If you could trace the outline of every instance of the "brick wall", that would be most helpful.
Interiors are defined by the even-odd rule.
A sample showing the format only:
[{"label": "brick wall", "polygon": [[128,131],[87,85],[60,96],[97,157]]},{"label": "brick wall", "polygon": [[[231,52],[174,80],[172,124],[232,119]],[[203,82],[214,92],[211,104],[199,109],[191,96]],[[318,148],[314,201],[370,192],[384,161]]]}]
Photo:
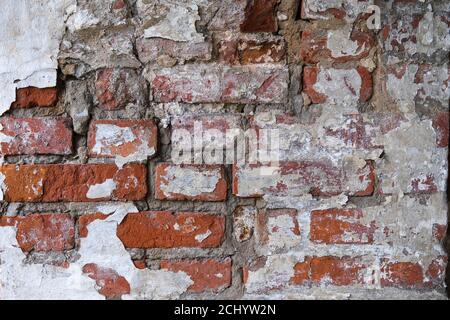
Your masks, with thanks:
[{"label": "brick wall", "polygon": [[[0,64],[16,67],[0,71],[0,111],[1,188],[0,241],[0,299],[34,298],[133,299],[223,298],[342,299],[402,298],[445,299],[449,109],[450,6],[448,1],[246,0],[107,0],[103,1],[65,0],[63,10],[47,8],[23,24],[25,38],[8,31],[0,37],[19,54],[0,56]],[[278,167],[202,158],[202,147],[195,144],[198,124],[221,135],[228,130],[254,130],[259,137],[264,130],[277,130],[280,139]],[[26,38],[39,37],[54,55],[43,54],[27,60]],[[175,163],[173,151],[192,135],[192,163]],[[380,30],[371,29],[372,4],[380,9]],[[9,13],[17,16],[30,9],[20,1],[9,5]],[[44,18],[62,23],[40,26]],[[44,63],[50,55],[52,64]]]}]

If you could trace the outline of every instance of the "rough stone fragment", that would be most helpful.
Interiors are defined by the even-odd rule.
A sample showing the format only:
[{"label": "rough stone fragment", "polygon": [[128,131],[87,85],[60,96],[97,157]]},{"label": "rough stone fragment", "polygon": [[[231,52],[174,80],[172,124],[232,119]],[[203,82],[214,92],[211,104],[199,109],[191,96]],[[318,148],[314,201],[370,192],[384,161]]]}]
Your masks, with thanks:
[{"label": "rough stone fragment", "polygon": [[88,125],[90,118],[89,111],[90,113],[92,102],[92,98],[89,91],[87,83],[83,81],[66,81],[66,90],[65,101],[66,109],[72,118],[74,131],[79,134],[85,134],[87,131]]},{"label": "rough stone fragment", "polygon": [[63,73],[80,78],[91,71],[103,68],[138,68],[142,65],[134,54],[134,49],[133,45],[134,37],[134,28],[126,25],[119,25],[107,28],[99,28],[84,30],[80,30],[73,33],[66,34],[61,49],[59,56],[60,63]]},{"label": "rough stone fragment", "polygon": [[[144,0],[137,0],[137,6],[138,14],[144,21],[144,38],[162,38],[175,41],[197,43],[203,42],[204,38],[203,35],[197,32],[195,24],[200,18],[198,11],[198,4],[203,2],[199,0],[189,1],[184,1],[162,0],[149,2]],[[158,19],[154,22],[146,17],[158,16]]]},{"label": "rough stone fragment", "polygon": [[234,210],[233,215],[233,234],[236,241],[243,242],[249,240],[253,235],[256,218],[258,212],[256,208],[249,206],[239,206]]},{"label": "rough stone fragment", "polygon": [[159,58],[167,56],[180,61],[188,61],[192,60],[201,61],[208,61],[211,59],[212,51],[212,45],[210,41],[208,41],[197,43],[193,43],[177,42],[172,40],[157,38],[145,39],[147,38],[139,38],[137,41],[137,50],[139,59],[142,63],[157,62]]}]

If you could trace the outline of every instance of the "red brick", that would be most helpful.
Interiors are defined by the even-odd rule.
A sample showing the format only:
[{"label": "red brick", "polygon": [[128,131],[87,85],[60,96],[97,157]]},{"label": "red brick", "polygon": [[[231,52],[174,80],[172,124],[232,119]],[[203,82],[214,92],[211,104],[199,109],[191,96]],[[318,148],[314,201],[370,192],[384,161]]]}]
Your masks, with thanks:
[{"label": "red brick", "polygon": [[444,281],[446,273],[446,268],[448,261],[448,257],[446,256],[440,256],[432,260],[426,271],[427,281],[425,284],[427,287],[440,286],[441,286],[443,281]]},{"label": "red brick", "polygon": [[124,277],[117,274],[113,269],[100,267],[92,262],[91,264],[87,264],[83,267],[82,271],[87,274],[88,277],[96,281],[97,291],[108,299],[120,299],[123,295],[130,294],[131,288],[128,282]]},{"label": "red brick", "polygon": [[339,54],[341,55],[335,57],[332,52],[328,47],[328,35],[334,31],[332,30],[327,31],[327,30],[313,26],[308,26],[302,33],[300,52],[301,59],[307,63],[314,64],[324,61],[330,61],[340,63],[344,63],[352,61],[358,61],[369,56],[370,51],[374,47],[375,43],[373,36],[369,33],[363,32],[356,30],[353,31],[350,36],[350,40],[357,43],[357,49],[355,53]]},{"label": "red brick", "polygon": [[43,107],[49,107],[54,106],[57,102],[58,98],[57,91],[57,87],[48,88],[44,88],[29,87],[25,88],[17,89],[16,94],[16,101],[12,104],[11,108],[20,108]]},{"label": "red brick", "polygon": [[326,210],[311,211],[311,220],[310,237],[311,241],[318,243],[335,244],[372,244],[375,230],[375,221],[373,221],[369,224],[364,224],[360,222],[363,217],[363,212],[359,209],[330,209]]},{"label": "red brick", "polygon": [[[372,164],[369,160],[364,168],[352,168],[344,165],[341,167],[334,166],[327,162],[313,161],[281,161],[277,171],[274,175],[261,174],[265,168],[264,166],[254,165],[243,166],[233,165],[233,194],[240,197],[259,197],[265,194],[286,195],[304,189],[315,196],[335,196],[343,193],[356,196],[365,196],[373,194],[374,190],[375,176],[374,169]],[[247,184],[249,180],[254,182]]]},{"label": "red brick", "polygon": [[448,147],[449,143],[449,113],[447,112],[441,112],[436,115],[433,119],[433,128],[435,129],[436,133],[436,143],[439,147],[444,148]]},{"label": "red brick", "polygon": [[316,284],[328,284],[340,286],[345,286],[363,283],[363,272],[365,267],[354,258],[345,256],[341,258],[332,256],[326,256],[322,257],[305,257],[305,260],[296,264],[294,268],[295,273],[291,280],[291,283],[297,285],[302,285],[311,283]]},{"label": "red brick", "polygon": [[382,272],[381,285],[387,287],[413,288],[418,287],[424,287],[424,274],[423,269],[418,263],[412,262],[395,262],[389,261],[385,259],[382,264],[381,271]]},{"label": "red brick", "polygon": [[240,27],[242,33],[243,32],[249,33],[256,32],[276,32],[278,28],[277,27],[277,22],[275,16],[275,7],[278,1],[279,0],[250,0],[247,5],[245,12],[245,18],[243,22]]},{"label": "red brick", "polygon": [[0,226],[15,226],[17,229],[17,240],[22,250],[26,252],[33,251],[45,252],[54,251],[62,251],[74,248],[75,226],[73,218],[67,214],[32,214],[27,216],[5,217],[0,217]]},{"label": "red brick", "polygon": [[214,259],[190,260],[183,260],[179,261],[165,260],[161,261],[161,268],[176,272],[185,272],[191,279],[194,283],[188,288],[188,291],[197,293],[207,291],[212,291],[217,292],[230,286],[231,282],[231,259],[228,258],[222,261]]},{"label": "red brick", "polygon": [[96,120],[91,123],[88,138],[88,145],[90,156],[97,157],[114,157],[119,156],[123,157],[144,156],[152,156],[156,153],[157,145],[157,127],[153,120]]},{"label": "red brick", "polygon": [[276,40],[260,41],[239,39],[241,40],[224,40],[219,42],[218,45],[219,61],[230,64],[243,64],[241,65],[250,64],[273,63],[284,62],[286,51],[284,41],[280,40]]},{"label": "red brick", "polygon": [[184,200],[207,201],[224,201],[227,196],[227,184],[224,175],[224,167],[220,165],[174,165],[167,163],[161,163],[156,166],[155,173],[155,197],[159,200],[175,200],[179,201]]},{"label": "red brick", "polygon": [[191,103],[224,102],[229,103],[283,103],[287,101],[287,86],[289,74],[287,68],[280,66],[259,66],[225,67],[214,65],[191,65],[178,66],[171,68],[163,68],[151,71],[147,77],[151,85],[152,95],[155,101],[164,103],[176,101],[180,102]]},{"label": "red brick", "polygon": [[447,226],[442,224],[433,224],[433,235],[434,239],[438,242],[442,242],[444,239],[446,235],[447,231]]},{"label": "red brick", "polygon": [[1,141],[0,146],[2,155],[26,155],[49,154],[67,155],[72,153],[72,133],[69,119],[63,118],[21,118],[5,117],[0,119],[0,131]]},{"label": "red brick", "polygon": [[95,83],[95,97],[101,109],[108,110],[115,110],[124,108],[129,103],[133,101],[129,87],[130,83],[129,74],[126,70],[120,69],[102,69],[97,71]]},{"label": "red brick", "polygon": [[190,247],[211,248],[220,246],[224,234],[225,222],[224,217],[211,214],[197,213],[148,212],[129,213],[118,228],[117,234],[127,248],[163,248]]},{"label": "red brick", "polygon": [[[5,177],[5,191],[4,189],[5,200],[11,202],[32,202],[89,201],[122,200],[141,200],[145,198],[147,192],[146,177],[147,174],[146,167],[142,165],[128,165],[119,170],[116,165],[110,164],[88,164],[84,165],[66,164],[56,164],[54,165],[4,165],[0,167],[0,171]],[[92,186],[108,182],[110,178],[115,184],[115,188],[105,188],[112,193],[97,198],[95,194],[89,198],[87,193]]]}]

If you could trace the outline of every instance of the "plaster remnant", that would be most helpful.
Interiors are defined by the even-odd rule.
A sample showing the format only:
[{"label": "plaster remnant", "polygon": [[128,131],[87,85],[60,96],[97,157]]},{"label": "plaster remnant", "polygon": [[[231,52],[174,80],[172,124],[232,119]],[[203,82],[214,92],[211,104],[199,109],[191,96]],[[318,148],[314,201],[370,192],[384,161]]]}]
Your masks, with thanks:
[{"label": "plaster remnant", "polygon": [[200,243],[204,241],[206,239],[213,233],[208,229],[205,233],[196,235],[195,238],[196,241]]},{"label": "plaster remnant", "polygon": [[[198,11],[198,1],[184,1],[161,0],[157,1],[157,6],[162,6],[166,11],[165,15],[161,17],[160,21],[144,30],[144,38],[163,38],[175,41],[183,42],[198,43],[204,42],[204,38],[203,35],[197,32],[195,24],[200,18]],[[138,6],[145,10],[147,2],[142,0],[138,2]],[[154,3],[150,5],[155,5]]]},{"label": "plaster remnant", "polygon": [[0,22],[3,27],[0,31],[0,75],[0,115],[6,112],[16,99],[16,89],[33,86],[40,88],[52,87],[56,86],[56,82],[58,63],[57,58],[60,44],[64,31],[64,25],[68,8],[75,0],[38,0],[34,1],[20,0],[3,0],[2,5],[2,14],[0,18]]},{"label": "plaster remnant", "polygon": [[188,168],[183,168],[176,166],[169,166],[160,187],[164,194],[169,197],[172,194],[181,194],[193,197],[198,196],[204,193],[210,193],[214,192],[221,177],[220,170],[219,168],[206,171],[201,171]]},{"label": "plaster remnant", "polygon": [[0,227],[0,288],[0,299],[104,299],[105,297],[98,293],[95,281],[83,272],[83,267],[90,264],[94,264],[101,268],[107,268],[112,270],[127,281],[130,286],[130,293],[122,296],[122,299],[176,299],[194,283],[185,272],[173,272],[165,270],[136,269],[129,254],[116,234],[117,227],[128,213],[139,211],[132,203],[98,206],[98,210],[104,214],[110,214],[105,220],[96,220],[88,225],[88,236],[80,241],[79,259],[65,268],[57,266],[42,264],[24,264],[25,254],[21,251],[16,238],[16,229],[12,227]]},{"label": "plaster remnant", "polygon": [[86,195],[87,198],[93,199],[106,198],[111,196],[116,187],[116,182],[112,179],[105,179],[107,180],[102,183],[93,185],[90,186]]},{"label": "plaster remnant", "polygon": [[332,30],[328,31],[327,40],[327,48],[331,51],[331,55],[333,58],[337,58],[349,56],[357,56],[365,51],[365,42],[361,48],[357,42],[350,39],[353,27],[349,24],[342,28],[336,30]]}]

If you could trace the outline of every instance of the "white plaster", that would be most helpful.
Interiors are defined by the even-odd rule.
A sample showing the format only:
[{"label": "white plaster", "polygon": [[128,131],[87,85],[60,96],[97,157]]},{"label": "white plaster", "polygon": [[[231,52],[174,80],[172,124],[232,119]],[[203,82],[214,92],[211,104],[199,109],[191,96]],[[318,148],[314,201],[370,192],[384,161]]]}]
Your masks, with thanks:
[{"label": "white plaster", "polygon": [[95,281],[82,272],[83,265],[94,263],[101,268],[110,268],[127,280],[130,285],[131,293],[122,297],[124,299],[174,299],[179,297],[193,282],[188,275],[183,272],[173,272],[165,270],[140,270],[135,267],[129,254],[116,234],[117,226],[129,212],[138,212],[137,208],[132,203],[123,203],[123,204],[99,206],[98,211],[110,215],[106,220],[97,220],[88,225],[88,236],[80,241],[79,259],[67,268],[42,264],[24,264],[25,255],[21,250],[16,239],[16,230],[12,227],[0,227],[0,289],[0,299],[84,299],[105,299],[97,291]]},{"label": "white plaster", "polygon": [[206,239],[212,234],[211,230],[208,229],[205,233],[196,235],[195,238],[196,241],[200,243],[202,242]]},{"label": "white plaster", "polygon": [[112,179],[106,179],[103,183],[92,185],[90,186],[86,195],[87,198],[92,199],[106,198],[111,196],[116,187],[116,182]]},{"label": "white plaster", "polygon": [[57,58],[61,39],[64,31],[65,13],[69,6],[74,3],[74,0],[2,0],[2,13],[0,17],[0,44],[0,88],[0,115],[7,111],[16,98],[15,92],[17,88],[32,86],[40,88],[56,86],[56,70],[58,66]]},{"label": "white plaster", "polygon": [[196,21],[200,20],[200,17],[198,13],[198,7],[196,3],[198,1],[184,2],[165,0],[160,0],[161,5],[166,6],[169,10],[166,16],[161,21],[145,30],[144,35],[145,38],[163,38],[182,42],[199,43],[204,41],[204,36],[197,32],[195,25]]},{"label": "white plaster", "polygon": [[167,181],[166,183],[162,182],[160,187],[166,196],[170,196],[170,194],[181,194],[193,197],[206,193],[214,192],[221,176],[220,173],[220,169],[216,169],[204,171],[200,171],[189,168],[183,168],[175,166],[171,166],[166,169],[166,174],[163,178]]}]

